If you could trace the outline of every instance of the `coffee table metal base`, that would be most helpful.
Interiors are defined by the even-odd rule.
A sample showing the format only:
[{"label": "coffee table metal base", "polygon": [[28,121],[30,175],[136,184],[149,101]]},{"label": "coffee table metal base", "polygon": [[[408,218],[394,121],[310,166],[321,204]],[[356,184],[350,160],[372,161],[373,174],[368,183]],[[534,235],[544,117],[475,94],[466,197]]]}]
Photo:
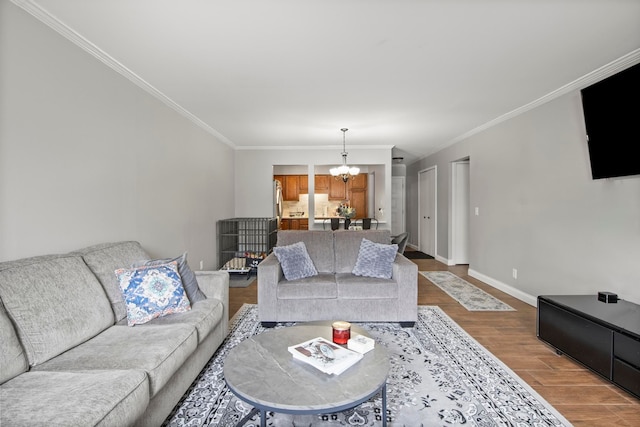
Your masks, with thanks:
[{"label": "coffee table metal base", "polygon": [[[372,395],[358,402],[355,402],[351,405],[340,408],[335,408],[326,413],[331,413],[338,412],[355,407],[374,396],[380,391],[382,395],[382,423],[383,427],[387,427],[387,418],[386,413],[387,409],[386,394],[386,382],[380,390],[376,390]],[[246,416],[237,423],[235,427],[240,427],[245,425],[247,421],[251,419],[255,414],[259,413],[260,419],[260,427],[266,427],[266,412],[273,409],[265,408],[251,402],[247,402],[254,406],[253,410],[249,412]],[[303,411],[287,411],[279,410],[274,412],[297,414],[301,415],[312,414],[320,414],[324,412],[313,411],[309,412]]]}]

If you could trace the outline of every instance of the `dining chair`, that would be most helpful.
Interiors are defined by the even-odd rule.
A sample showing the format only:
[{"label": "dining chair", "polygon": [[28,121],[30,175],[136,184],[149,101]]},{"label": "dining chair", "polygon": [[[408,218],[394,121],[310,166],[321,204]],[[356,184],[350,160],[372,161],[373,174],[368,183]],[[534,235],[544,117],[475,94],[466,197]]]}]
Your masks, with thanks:
[{"label": "dining chair", "polygon": [[398,244],[398,248],[397,252],[401,254],[403,254],[405,250],[408,240],[408,232],[405,232],[393,237],[391,241],[392,244]]},{"label": "dining chair", "polygon": [[325,218],[323,221],[323,230],[326,230],[326,226],[328,222],[330,224],[330,228],[331,230],[335,230],[339,229],[339,218]]},{"label": "dining chair", "polygon": [[379,223],[377,219],[373,218],[361,218],[363,219],[357,221],[361,221],[362,226],[361,224],[363,230],[367,230],[371,229],[372,222],[373,223],[375,223],[375,228],[378,229]]}]

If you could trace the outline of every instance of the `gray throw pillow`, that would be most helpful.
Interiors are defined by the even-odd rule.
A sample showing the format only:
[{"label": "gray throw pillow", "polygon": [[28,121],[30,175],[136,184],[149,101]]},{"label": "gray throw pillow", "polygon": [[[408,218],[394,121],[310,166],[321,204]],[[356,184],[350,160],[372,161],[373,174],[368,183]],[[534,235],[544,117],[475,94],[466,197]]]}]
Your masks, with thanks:
[{"label": "gray throw pillow", "polygon": [[183,286],[189,300],[192,304],[198,301],[206,299],[206,297],[199,288],[195,274],[187,263],[187,252],[184,252],[183,254],[177,257],[169,259],[147,260],[133,262],[132,267],[148,266],[152,266],[169,263],[174,261],[178,263],[178,272],[181,278]]},{"label": "gray throw pillow", "polygon": [[306,249],[304,242],[299,242],[286,246],[277,246],[272,249],[281,265],[284,275],[287,280],[296,280],[317,275],[318,273]]},{"label": "gray throw pillow", "polygon": [[385,244],[375,243],[363,237],[360,247],[356,264],[352,272],[354,275],[377,278],[391,279],[393,271],[393,265],[397,252],[398,244]]}]

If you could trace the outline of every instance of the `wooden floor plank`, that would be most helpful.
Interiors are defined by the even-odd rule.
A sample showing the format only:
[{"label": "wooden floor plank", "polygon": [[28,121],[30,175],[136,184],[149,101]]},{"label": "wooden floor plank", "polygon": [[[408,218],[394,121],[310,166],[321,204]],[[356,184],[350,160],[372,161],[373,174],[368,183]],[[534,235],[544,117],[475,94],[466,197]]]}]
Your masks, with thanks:
[{"label": "wooden floor plank", "polygon": [[[423,276],[418,276],[418,305],[438,305],[469,334],[497,357],[526,382],[576,427],[640,426],[640,400],[595,375],[576,362],[564,356],[557,355],[554,350],[536,338],[536,309],[525,303],[468,275],[468,265],[448,266],[436,260],[414,259],[420,271],[450,271],[513,307],[517,311],[483,312],[469,311]],[[257,284],[255,282],[247,288],[230,288],[230,313],[231,317],[245,303],[257,304]]]}]

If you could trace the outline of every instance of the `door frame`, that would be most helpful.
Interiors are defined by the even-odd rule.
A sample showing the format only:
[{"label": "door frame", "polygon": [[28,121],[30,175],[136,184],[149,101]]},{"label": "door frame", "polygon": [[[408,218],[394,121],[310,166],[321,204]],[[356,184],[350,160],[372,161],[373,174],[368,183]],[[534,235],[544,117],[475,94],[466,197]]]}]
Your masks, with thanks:
[{"label": "door frame", "polygon": [[395,230],[398,231],[394,234],[399,234],[406,231],[406,176],[392,176],[392,205],[394,200],[394,182],[401,182],[402,186],[401,192],[401,203],[399,207],[401,211],[400,215],[397,216],[393,214],[391,222],[391,228],[393,236],[393,225],[395,220],[397,225],[399,225],[400,230]]},{"label": "door frame", "polygon": [[[418,246],[419,250],[423,251],[422,232],[422,223],[421,219],[423,215],[421,211],[422,199],[428,197],[427,194],[431,194],[431,206],[433,206],[433,211],[434,221],[433,232],[431,237],[433,250],[434,254],[429,254],[437,258],[437,246],[438,218],[437,211],[438,213],[437,198],[437,165],[418,171],[418,198],[419,196],[418,205]],[[426,189],[422,189],[422,174],[431,172],[433,170],[433,179],[431,183],[432,191],[426,193]]]},{"label": "door frame", "polygon": [[[469,225],[470,217],[470,193],[469,178],[470,160],[469,157],[452,162],[451,175],[452,202],[450,223],[451,225],[451,234],[450,249],[451,265],[465,264],[469,264],[469,255],[470,233]],[[463,166],[467,168],[467,183],[459,182],[458,169]],[[466,227],[461,223],[466,221]]]}]

